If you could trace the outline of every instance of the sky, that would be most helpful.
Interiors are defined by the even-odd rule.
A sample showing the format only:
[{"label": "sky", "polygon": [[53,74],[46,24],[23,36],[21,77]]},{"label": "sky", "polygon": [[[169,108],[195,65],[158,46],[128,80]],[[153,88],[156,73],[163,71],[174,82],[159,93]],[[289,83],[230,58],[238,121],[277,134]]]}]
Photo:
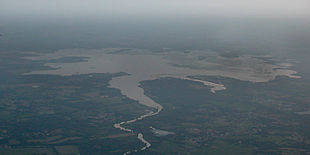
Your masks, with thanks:
[{"label": "sky", "polygon": [[157,48],[167,47],[180,48],[223,48],[223,50],[237,48],[243,48],[247,51],[274,51],[283,46],[303,48],[308,49],[310,37],[310,0],[0,0],[0,34],[3,34],[0,41],[0,50],[18,50],[23,49],[32,50],[36,48],[40,49],[83,48],[118,47]]},{"label": "sky", "polygon": [[195,17],[213,16],[234,17],[278,17],[301,18],[309,18],[310,14],[310,0],[86,0],[16,0],[0,0],[0,17],[7,18],[20,18],[29,17],[38,18],[42,17],[89,18],[104,18],[123,17],[152,18],[184,16]]}]

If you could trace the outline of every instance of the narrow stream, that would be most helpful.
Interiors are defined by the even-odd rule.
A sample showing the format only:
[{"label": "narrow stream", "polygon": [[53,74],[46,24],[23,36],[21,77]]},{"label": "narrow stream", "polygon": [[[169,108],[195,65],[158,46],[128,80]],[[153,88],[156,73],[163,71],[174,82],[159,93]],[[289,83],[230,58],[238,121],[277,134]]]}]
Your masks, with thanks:
[{"label": "narrow stream", "polygon": [[[133,129],[126,128],[122,126],[133,123],[139,120],[159,114],[160,112],[163,108],[162,106],[151,99],[144,94],[144,90],[140,87],[139,88],[140,82],[141,80],[142,82],[141,76],[127,75],[129,76],[114,77],[110,82],[110,87],[112,88],[116,88],[120,90],[122,94],[130,98],[138,101],[139,103],[156,109],[156,112],[152,111],[140,116],[140,117],[114,124],[114,127],[123,131],[127,132],[134,133]],[[223,90],[227,89],[223,85],[201,80],[185,77],[183,78],[179,78],[181,79],[199,82],[207,86],[211,86],[212,87],[210,91],[215,94],[215,91]],[[151,143],[144,139],[144,137],[142,133],[138,133],[137,136],[138,139],[145,144],[145,146],[139,149],[131,150],[124,153],[124,155],[131,154],[129,153],[135,152],[142,151],[150,147]]]},{"label": "narrow stream", "polygon": [[[139,120],[159,114],[160,112],[163,108],[162,106],[151,99],[144,94],[144,90],[140,87],[139,88],[140,81],[138,77],[137,79],[137,76],[128,75],[130,76],[125,76],[117,77],[113,78],[110,82],[110,87],[112,88],[116,88],[120,90],[122,94],[130,98],[138,101],[139,103],[152,108],[156,109],[156,111],[152,111],[131,120],[125,121],[118,123],[114,124],[114,127],[123,131],[127,132],[134,133],[134,130],[132,129],[127,128],[123,127],[123,125],[133,123]],[[130,153],[139,151],[139,150],[143,151],[151,146],[150,142],[144,139],[144,137],[142,133],[138,133],[137,136],[138,139],[145,144],[145,146],[139,149],[134,150],[125,152],[124,155],[130,154]],[[130,81],[132,83],[127,83]]]},{"label": "narrow stream", "polygon": [[[287,76],[291,78],[300,78],[295,70],[290,70],[288,64],[277,65],[266,63],[265,61],[249,56],[242,56],[233,59],[229,58],[224,58],[213,52],[203,51],[192,51],[188,53],[181,52],[155,53],[148,52],[143,50],[142,52],[137,49],[130,50],[126,53],[120,54],[108,54],[119,49],[87,49],[87,53],[82,49],[68,49],[59,51],[52,53],[47,53],[36,56],[25,57],[25,59],[36,60],[52,60],[67,57],[88,57],[87,61],[68,63],[46,63],[45,65],[55,69],[51,70],[34,70],[24,75],[35,74],[53,74],[67,76],[78,74],[101,73],[126,73],[130,74],[126,76],[114,77],[109,83],[111,88],[115,88],[121,91],[121,93],[131,99],[135,100],[144,105],[152,108],[155,110],[133,119],[114,124],[114,127],[123,131],[137,134],[137,138],[144,144],[144,147],[123,153],[128,154],[146,149],[150,147],[151,143],[144,139],[143,133],[136,133],[133,129],[125,128],[124,125],[133,123],[144,118],[154,116],[160,113],[163,107],[145,95],[143,90],[140,86],[141,81],[158,79],[159,78],[168,77],[199,82],[210,87],[210,91],[214,93],[217,91],[226,89],[224,85],[192,78],[188,76],[198,75],[219,76],[237,79],[242,81],[261,82],[267,82],[274,79],[278,76]],[[203,56],[207,59],[199,60],[199,56]]]}]

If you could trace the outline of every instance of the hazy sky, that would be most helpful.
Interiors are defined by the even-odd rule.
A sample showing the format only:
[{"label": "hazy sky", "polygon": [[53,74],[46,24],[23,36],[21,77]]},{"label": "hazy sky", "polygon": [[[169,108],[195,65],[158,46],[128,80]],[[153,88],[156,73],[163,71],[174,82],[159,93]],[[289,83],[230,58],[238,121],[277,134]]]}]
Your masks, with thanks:
[{"label": "hazy sky", "polygon": [[92,17],[113,17],[118,16],[125,17],[129,16],[134,17],[158,17],[181,16],[236,16],[240,17],[247,16],[254,17],[252,16],[265,17],[297,17],[308,18],[310,15],[310,0],[0,0],[0,16],[5,17],[45,17],[49,16],[56,17],[79,17],[83,18]]}]

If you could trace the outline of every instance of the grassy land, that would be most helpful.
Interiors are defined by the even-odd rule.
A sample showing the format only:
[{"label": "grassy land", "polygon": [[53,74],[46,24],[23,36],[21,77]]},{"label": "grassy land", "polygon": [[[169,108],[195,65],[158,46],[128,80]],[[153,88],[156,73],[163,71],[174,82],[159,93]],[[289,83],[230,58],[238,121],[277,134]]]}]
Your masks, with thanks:
[{"label": "grassy land", "polygon": [[[291,79],[284,77],[280,77],[268,83],[258,83],[244,82],[237,80],[226,78],[205,76],[196,78],[224,84],[228,89],[224,91],[219,91],[214,94],[210,92],[210,87],[202,87],[200,83],[177,79],[169,78],[143,82],[142,86],[145,90],[146,94],[163,105],[164,109],[161,114],[143,121],[136,124],[142,130],[146,133],[145,137],[152,141],[153,147],[150,152],[168,154],[259,154],[264,154],[268,153],[275,154],[287,153],[292,154],[302,154],[310,152],[310,140],[309,123],[310,119],[309,115],[301,115],[297,113],[303,109],[310,109],[309,95],[306,93],[310,92],[307,81],[300,79]],[[173,132],[176,134],[161,137],[156,137],[147,127],[149,126]],[[200,85],[195,87],[192,85]]]}]

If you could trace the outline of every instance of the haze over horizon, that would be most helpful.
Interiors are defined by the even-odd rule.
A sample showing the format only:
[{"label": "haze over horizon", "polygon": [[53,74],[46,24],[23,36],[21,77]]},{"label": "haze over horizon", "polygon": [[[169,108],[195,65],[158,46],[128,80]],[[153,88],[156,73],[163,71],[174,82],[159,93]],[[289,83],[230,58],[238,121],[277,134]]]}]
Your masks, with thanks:
[{"label": "haze over horizon", "polygon": [[[44,50],[68,48],[91,48],[114,47],[126,47],[156,49],[168,48],[187,49],[216,49],[216,51],[244,51],[253,53],[286,52],[288,47],[290,51],[303,51],[310,46],[307,42],[310,38],[310,2],[306,0],[237,0],[233,1],[227,0],[196,0],[192,1],[182,0],[127,0],[123,1],[95,0],[88,1],[78,0],[30,0],[26,1],[12,0],[1,0],[0,5],[0,32],[1,36],[0,51],[7,50]],[[27,36],[33,36],[30,40]]]},{"label": "haze over horizon", "polygon": [[80,18],[111,18],[115,17],[124,18],[154,18],[177,17],[235,17],[253,17],[276,18],[309,18],[310,8],[310,2],[307,0],[296,0],[292,1],[288,0],[233,0],[220,0],[216,1],[210,0],[196,0],[192,1],[184,0],[152,0],[127,0],[123,1],[117,0],[112,1],[106,0],[93,0],[89,1],[77,0],[55,0],[51,1],[47,0],[29,0],[25,1],[15,0],[2,0],[0,3],[0,18]]},{"label": "haze over horizon", "polygon": [[310,0],[76,0],[0,0],[0,154],[16,154],[20,155],[41,154],[55,155],[64,154],[106,154],[110,155],[153,154],[173,155],[178,154],[220,154],[310,154],[310,60]]}]

